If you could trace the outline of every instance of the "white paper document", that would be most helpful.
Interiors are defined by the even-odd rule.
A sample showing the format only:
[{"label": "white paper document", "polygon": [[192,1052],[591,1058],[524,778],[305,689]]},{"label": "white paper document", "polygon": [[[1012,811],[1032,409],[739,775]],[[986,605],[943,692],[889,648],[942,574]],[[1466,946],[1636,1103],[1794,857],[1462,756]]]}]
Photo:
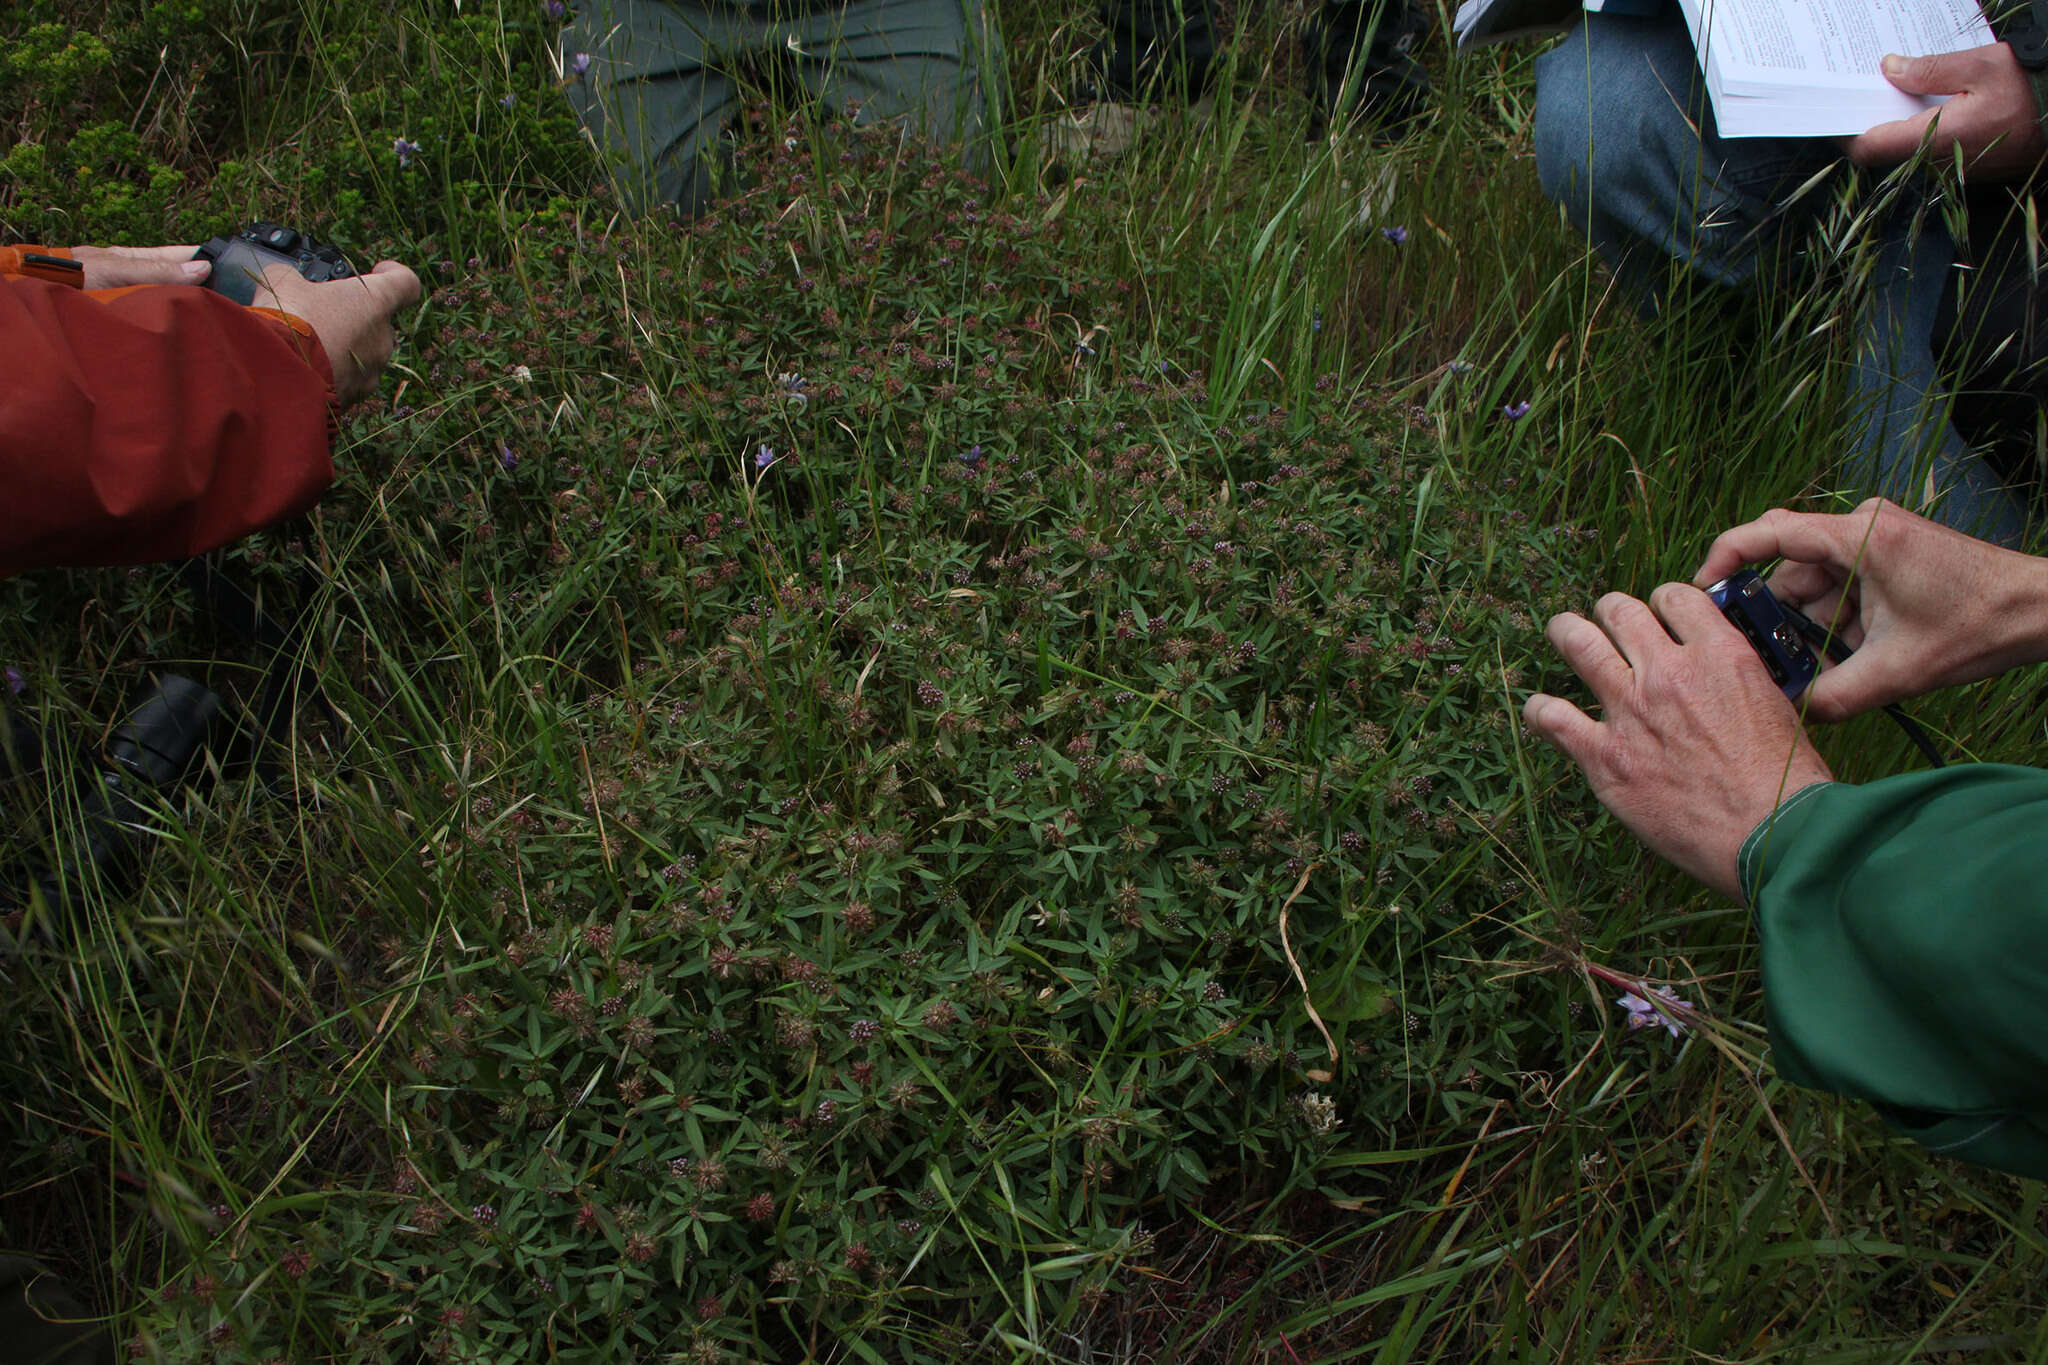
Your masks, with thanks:
[{"label": "white paper document", "polygon": [[1899,92],[1884,79],[1879,64],[1886,53],[1917,56],[1967,49],[1996,41],[1975,0],[1679,0],[1695,43],[1721,137],[1854,135],[1881,123],[1912,117],[1942,101]]}]

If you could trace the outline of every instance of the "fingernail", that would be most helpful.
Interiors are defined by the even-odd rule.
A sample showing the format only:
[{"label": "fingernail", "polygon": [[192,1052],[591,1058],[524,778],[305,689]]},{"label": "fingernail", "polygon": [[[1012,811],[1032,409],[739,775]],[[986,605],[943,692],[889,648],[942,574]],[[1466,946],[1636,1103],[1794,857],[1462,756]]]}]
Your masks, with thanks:
[{"label": "fingernail", "polygon": [[211,262],[204,260],[192,260],[181,264],[180,271],[186,281],[196,283],[202,281],[211,273]]},{"label": "fingernail", "polygon": [[1882,58],[1881,65],[1883,72],[1888,76],[1897,76],[1903,74],[1907,59],[1896,54],[1888,54]]}]

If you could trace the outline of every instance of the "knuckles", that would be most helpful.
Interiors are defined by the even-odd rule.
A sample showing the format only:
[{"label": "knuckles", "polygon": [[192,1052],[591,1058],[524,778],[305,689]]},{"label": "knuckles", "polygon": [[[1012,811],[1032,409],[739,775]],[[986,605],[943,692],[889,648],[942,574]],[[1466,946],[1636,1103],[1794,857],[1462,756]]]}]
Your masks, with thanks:
[{"label": "knuckles", "polygon": [[1610,591],[1599,598],[1594,607],[1595,619],[1603,623],[1614,623],[1633,618],[1647,610],[1643,603],[1628,594],[1618,591]]},{"label": "knuckles", "polygon": [[1701,591],[1691,585],[1675,582],[1664,582],[1654,589],[1648,599],[1649,606],[1662,618],[1669,621],[1672,609],[1686,600],[1688,594],[1697,594]]}]

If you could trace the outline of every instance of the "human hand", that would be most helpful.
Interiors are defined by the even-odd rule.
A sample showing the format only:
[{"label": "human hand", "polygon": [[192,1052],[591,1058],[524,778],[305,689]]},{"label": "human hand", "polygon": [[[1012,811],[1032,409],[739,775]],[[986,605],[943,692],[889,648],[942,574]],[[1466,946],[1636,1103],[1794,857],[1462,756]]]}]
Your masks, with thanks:
[{"label": "human hand", "polygon": [[395,346],[395,313],[420,299],[422,285],[412,270],[397,262],[384,259],[366,274],[320,283],[307,282],[292,265],[280,263],[267,267],[256,300],[305,320],[314,329],[333,367],[337,400],[343,407],[370,395]]},{"label": "human hand", "polygon": [[1900,164],[1912,158],[1924,142],[1944,161],[1952,157],[1959,146],[1967,172],[1991,179],[2011,179],[2032,172],[2044,153],[2044,139],[2038,120],[2040,113],[2027,77],[2008,43],[1997,43],[1957,52],[1914,58],[1885,55],[1882,68],[1889,83],[1908,94],[1953,96],[1947,102],[1911,118],[1877,125],[1849,142],[1848,154],[1859,165],[1878,167]]},{"label": "human hand", "polygon": [[197,247],[189,245],[169,245],[149,248],[83,246],[72,248],[72,255],[82,268],[81,288],[92,290],[116,288],[138,285],[178,284],[200,284],[207,278],[211,270],[211,262],[193,259]]},{"label": "human hand", "polygon": [[1552,617],[1545,633],[1601,704],[1597,722],[1570,701],[1538,692],[1525,703],[1524,718],[1531,730],[1565,752],[1584,771],[1597,799],[1655,852],[1718,892],[1739,900],[1738,855],[1743,842],[1786,796],[1832,775],[1806,737],[1794,710],[1742,636],[1698,588],[1667,582],[1645,603],[1619,592],[1600,598],[1591,621],[1571,612]]},{"label": "human hand", "polygon": [[1937,688],[1974,681],[2048,656],[2048,561],[1988,544],[1914,514],[1885,499],[1873,498],[1846,515],[1797,514],[1778,508],[1715,539],[1694,581],[1706,585],[1749,563],[1785,558],[1769,582],[1774,594],[1837,633],[1857,653],[1840,665],[1824,669],[1805,694],[1807,714],[1822,721],[1845,719]]}]

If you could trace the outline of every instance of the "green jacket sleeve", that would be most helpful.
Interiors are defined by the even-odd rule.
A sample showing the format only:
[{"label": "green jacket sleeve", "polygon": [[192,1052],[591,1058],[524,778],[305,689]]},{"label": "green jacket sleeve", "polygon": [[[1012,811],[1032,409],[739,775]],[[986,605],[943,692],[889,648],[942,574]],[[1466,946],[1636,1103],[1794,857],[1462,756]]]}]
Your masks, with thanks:
[{"label": "green jacket sleeve", "polygon": [[2048,1179],[2048,771],[1986,764],[1962,765],[1861,785],[1820,783],[1796,793],[1746,839],[1738,863],[1760,937],[1767,1016],[1777,1070],[1788,1080],[1866,1100],[1894,1127],[1940,1152],[2019,1174]]}]

